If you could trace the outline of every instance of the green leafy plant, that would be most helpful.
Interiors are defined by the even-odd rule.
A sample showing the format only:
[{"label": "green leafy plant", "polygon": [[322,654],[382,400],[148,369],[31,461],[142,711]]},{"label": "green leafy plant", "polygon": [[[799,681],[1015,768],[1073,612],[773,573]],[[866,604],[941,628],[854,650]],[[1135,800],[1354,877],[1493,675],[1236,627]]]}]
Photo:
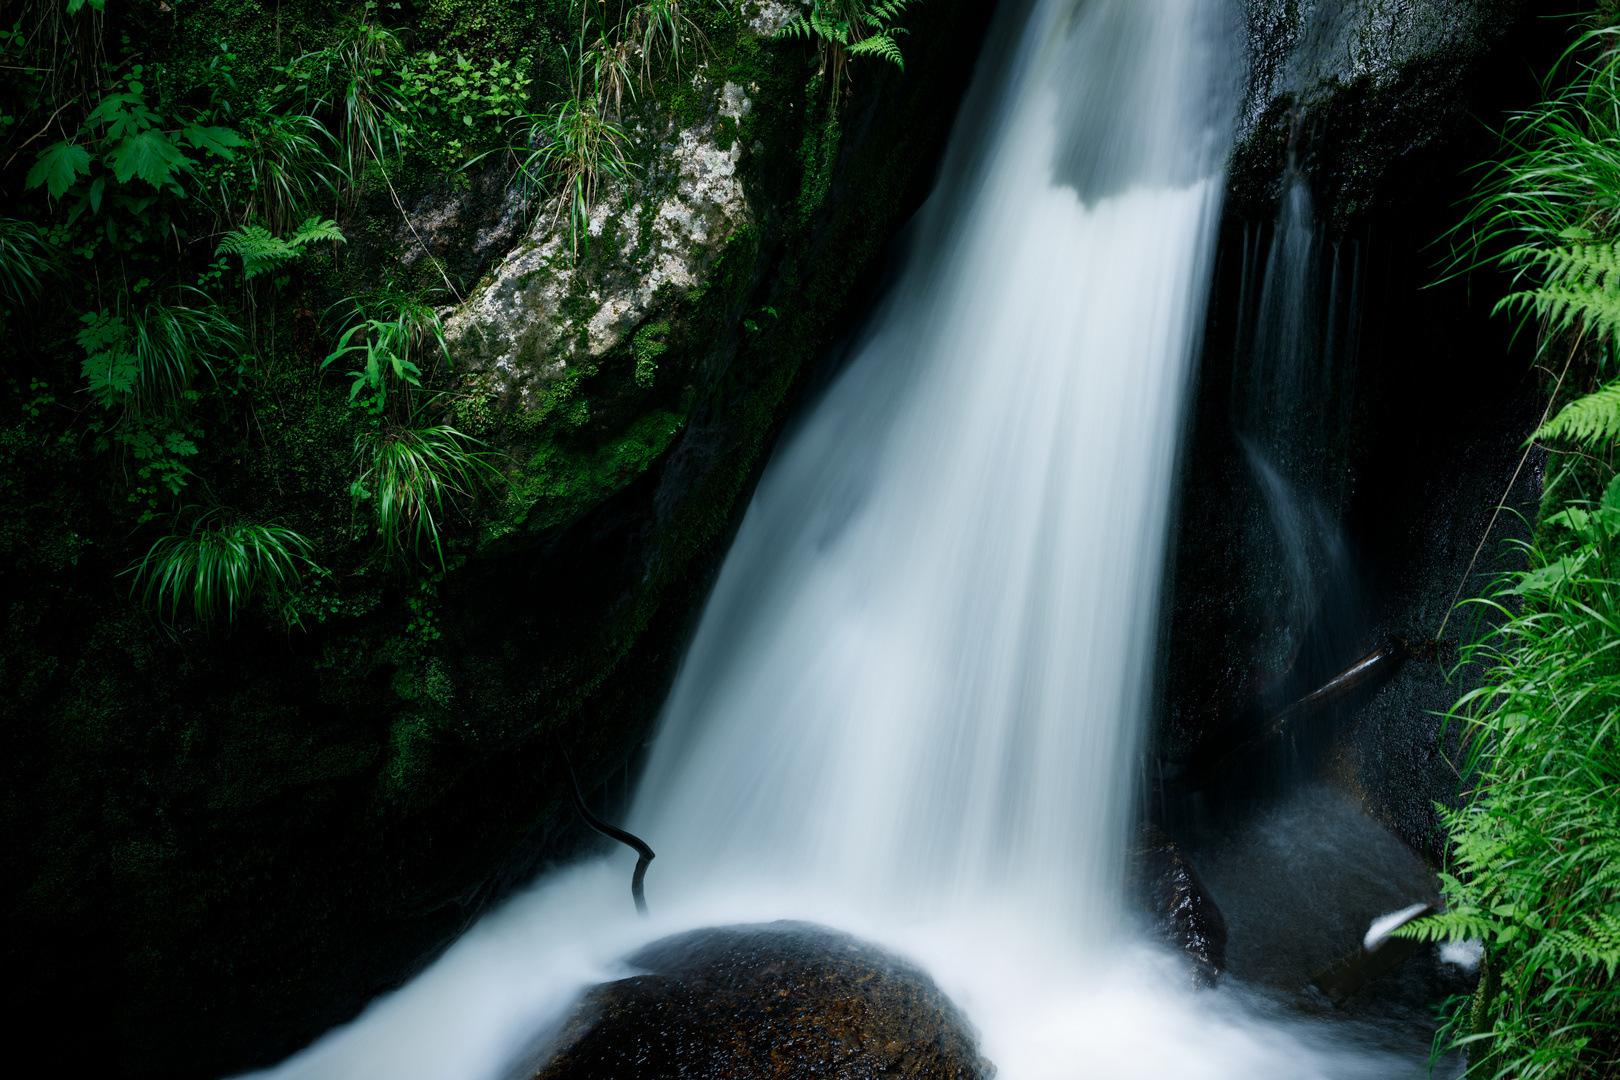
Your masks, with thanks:
[{"label": "green leafy plant", "polygon": [[355,457],[360,472],[350,491],[356,502],[369,502],[388,562],[407,562],[424,558],[428,548],[442,570],[445,563],[440,533],[444,517],[456,498],[470,498],[476,490],[501,478],[488,452],[476,449],[484,444],[445,424],[418,429],[399,425],[362,433],[355,443]]},{"label": "green leafy plant", "polygon": [[776,37],[812,39],[816,41],[820,63],[819,74],[827,81],[835,102],[845,81],[850,61],[862,57],[874,57],[886,60],[903,69],[904,63],[897,37],[907,31],[894,24],[912,0],[811,0],[811,10],[783,26]]},{"label": "green leafy plant", "polygon": [[1463,726],[1466,758],[1458,771],[1473,782],[1472,799],[1442,815],[1454,848],[1452,873],[1441,875],[1449,909],[1402,930],[1403,935],[1432,940],[1478,939],[1488,946],[1488,970],[1454,1044],[1470,1049],[1470,1075],[1555,1078],[1598,1075],[1620,1049],[1620,991],[1615,980],[1620,961],[1620,577],[1615,572],[1616,539],[1620,536],[1620,482],[1611,480],[1598,505],[1570,505],[1547,522],[1556,530],[1543,549],[1531,549],[1533,568],[1514,576],[1487,605],[1501,621],[1496,633],[1465,650],[1463,660],[1487,666],[1487,679],[1453,707],[1448,721]]},{"label": "green leafy plant", "polygon": [[[98,213],[110,190],[120,203],[139,213],[139,194],[128,194],[125,187],[138,178],[152,192],[167,190],[181,196],[180,178],[196,170],[196,152],[209,152],[229,162],[243,144],[240,135],[230,127],[190,123],[167,129],[164,118],[148,105],[140,75],[143,69],[137,64],[123,91],[105,96],[86,117],[74,137],[51,144],[39,151],[25,179],[24,189],[44,187],[53,198],[78,195],[74,216],[88,208]],[[80,177],[93,178],[87,187],[79,184]],[[105,170],[98,175],[97,164]]]},{"label": "green leafy plant", "polygon": [[400,96],[412,107],[413,131],[418,143],[447,166],[459,166],[468,161],[473,147],[497,143],[506,125],[526,111],[530,62],[499,60],[477,63],[463,55],[444,56],[431,51],[424,56],[409,58],[400,66]]},{"label": "green leafy plant", "polygon": [[650,389],[656,380],[658,360],[668,349],[667,336],[670,330],[670,322],[665,321],[646,325],[638,330],[633,338],[633,352],[635,359],[634,382],[641,388]]},{"label": "green leafy plant", "polygon": [[242,258],[244,277],[249,279],[278,270],[303,256],[308,246],[322,242],[345,243],[346,239],[335,221],[311,217],[285,238],[275,236],[269,229],[258,225],[249,225],[227,234],[216,249],[216,255],[236,255]]},{"label": "green leafy plant", "polygon": [[76,338],[86,355],[80,369],[91,399],[105,410],[154,416],[175,414],[200,377],[214,378],[216,366],[240,355],[243,341],[239,327],[215,307],[171,307],[153,301],[140,307],[98,312],[80,317],[83,325]]},{"label": "green leafy plant", "polygon": [[194,387],[201,378],[214,379],[217,369],[240,355],[244,342],[239,327],[215,308],[170,307],[157,303],[84,315],[77,340],[85,356],[80,368],[86,391],[103,413],[105,424],[96,443],[98,450],[118,448],[136,463],[129,500],[143,505],[142,523],[157,515],[162,491],[177,499],[192,473],[185,460],[197,455],[201,430],[184,416],[186,406],[199,397]]},{"label": "green leafy plant", "polygon": [[360,359],[360,366],[346,373],[351,379],[350,403],[377,416],[404,395],[404,406],[395,410],[396,420],[411,413],[409,394],[420,387],[423,368],[416,360],[427,362],[448,355],[442,325],[436,313],[422,302],[406,298],[387,298],[371,313],[363,306],[356,306],[354,323],[340,336],[336,348],[322,361],[323,368],[349,356]]},{"label": "green leafy plant", "polygon": [[126,572],[134,575],[136,592],[164,620],[173,624],[187,614],[204,626],[231,621],[259,600],[293,624],[299,621],[291,602],[307,570],[316,569],[311,542],[291,530],[275,525],[219,524],[205,516],[196,520],[187,532],[167,535],[156,541],[139,563]]}]

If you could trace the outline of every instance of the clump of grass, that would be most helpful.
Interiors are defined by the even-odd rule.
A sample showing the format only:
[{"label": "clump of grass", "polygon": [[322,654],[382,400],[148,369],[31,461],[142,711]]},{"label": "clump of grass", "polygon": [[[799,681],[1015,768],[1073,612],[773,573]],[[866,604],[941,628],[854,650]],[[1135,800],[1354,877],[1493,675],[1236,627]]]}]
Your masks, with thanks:
[{"label": "clump of grass", "polygon": [[445,424],[423,428],[391,427],[362,433],[357,439],[354,453],[360,473],[351,490],[357,502],[369,501],[388,562],[425,561],[428,551],[441,569],[445,566],[440,527],[456,498],[470,498],[478,488],[497,482],[500,477],[489,452],[477,448],[485,444]]},{"label": "clump of grass", "polygon": [[395,34],[367,17],[349,21],[338,41],[328,48],[299,57],[290,68],[303,86],[302,112],[312,116],[327,115],[333,118],[344,183],[351,199],[358,198],[360,184],[368,160],[382,166],[390,154],[399,155],[412,112],[399,84],[398,65],[406,50]]},{"label": "clump of grass", "polygon": [[292,622],[298,622],[289,602],[301,585],[304,570],[314,567],[312,543],[294,531],[275,525],[218,524],[206,517],[198,519],[187,533],[167,535],[155,542],[142,561],[131,569],[140,598],[165,621],[173,624],[188,615],[206,627],[222,622],[229,623],[258,600]]},{"label": "clump of grass", "polygon": [[246,145],[240,153],[241,166],[237,172],[239,191],[223,190],[222,204],[238,208],[240,224],[261,221],[271,234],[280,235],[308,216],[318,202],[336,192],[339,176],[329,157],[334,140],[323,124],[313,116],[294,114],[250,116],[242,124]]},{"label": "clump of grass", "polygon": [[1510,115],[1502,132],[1502,156],[1486,166],[1475,195],[1452,233],[1452,272],[1463,272],[1488,263],[1516,269],[1522,276],[1534,274],[1537,253],[1569,243],[1573,230],[1585,238],[1613,238],[1620,233],[1620,91],[1620,27],[1585,31],[1568,49],[1544,81],[1539,105]]},{"label": "clump of grass", "polygon": [[597,98],[576,95],[554,105],[548,112],[528,118],[527,151],[519,167],[519,180],[532,196],[543,195],[551,205],[554,220],[567,216],[572,249],[577,256],[582,238],[586,235],[599,188],[604,181],[628,182],[635,168],[628,156],[626,132],[606,114],[605,104]]},{"label": "clump of grass", "polygon": [[19,307],[38,296],[50,267],[49,251],[32,223],[0,217],[0,301],[9,306]]}]

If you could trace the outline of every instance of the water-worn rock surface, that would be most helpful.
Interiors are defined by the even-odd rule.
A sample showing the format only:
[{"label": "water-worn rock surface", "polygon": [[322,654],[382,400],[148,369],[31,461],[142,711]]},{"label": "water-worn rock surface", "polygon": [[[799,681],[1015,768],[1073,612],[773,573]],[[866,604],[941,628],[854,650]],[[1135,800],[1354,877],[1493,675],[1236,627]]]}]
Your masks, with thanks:
[{"label": "water-worn rock surface", "polygon": [[1140,831],[1131,864],[1131,887],[1139,908],[1148,915],[1155,933],[1185,957],[1185,968],[1194,986],[1212,986],[1226,967],[1227,923],[1180,845],[1159,826],[1148,824]]},{"label": "water-worn rock surface", "polygon": [[644,973],[594,988],[584,997],[542,1058],[534,1080],[629,1080],[633,1078],[700,1077],[712,1080],[809,1076],[831,1078],[902,1077],[917,1080],[989,1080],[995,1069],[977,1053],[974,1036],[953,1005],[925,974],[904,961],[842,933],[806,923],[778,922],[772,924],[704,929],[657,941],[627,960]]}]

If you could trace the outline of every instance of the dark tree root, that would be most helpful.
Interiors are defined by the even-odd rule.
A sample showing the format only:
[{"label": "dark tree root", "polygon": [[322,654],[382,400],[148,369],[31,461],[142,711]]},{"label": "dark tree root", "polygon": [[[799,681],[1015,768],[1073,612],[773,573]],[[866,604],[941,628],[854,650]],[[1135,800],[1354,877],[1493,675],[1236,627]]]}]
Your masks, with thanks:
[{"label": "dark tree root", "polygon": [[590,811],[583,800],[571,763],[559,737],[556,738],[557,748],[563,760],[568,781],[568,787],[574,807],[587,824],[596,831],[628,846],[637,851],[639,858],[633,873],[631,886],[632,894],[638,913],[644,917],[649,914],[644,894],[644,880],[647,867],[655,857],[655,853],[645,842],[628,832],[603,822]]}]

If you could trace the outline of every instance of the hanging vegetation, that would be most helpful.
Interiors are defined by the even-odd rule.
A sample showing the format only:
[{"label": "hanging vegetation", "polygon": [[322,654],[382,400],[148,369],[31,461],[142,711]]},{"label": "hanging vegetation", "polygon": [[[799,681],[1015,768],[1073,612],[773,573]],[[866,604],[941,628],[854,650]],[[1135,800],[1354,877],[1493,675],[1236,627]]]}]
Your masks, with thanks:
[{"label": "hanging vegetation", "polygon": [[1535,332],[1557,411],[1531,435],[1552,452],[1540,531],[1528,551],[1530,566],[1482,603],[1495,615],[1500,628],[1464,651],[1463,661],[1484,666],[1485,682],[1456,703],[1447,721],[1461,728],[1463,801],[1443,815],[1453,848],[1451,872],[1443,877],[1449,910],[1401,930],[1407,936],[1485,944],[1485,973],[1471,1002],[1454,1013],[1441,1038],[1468,1054],[1470,1076],[1559,1078],[1610,1075],[1620,1049],[1620,807],[1620,563],[1620,453],[1620,398],[1615,333],[1620,326],[1620,213],[1620,31],[1599,27],[1582,35],[1547,81],[1542,105],[1512,118],[1504,134],[1504,157],[1491,167],[1465,220],[1454,233],[1457,270],[1493,263],[1513,274],[1519,286],[1496,307],[1519,316]]}]

